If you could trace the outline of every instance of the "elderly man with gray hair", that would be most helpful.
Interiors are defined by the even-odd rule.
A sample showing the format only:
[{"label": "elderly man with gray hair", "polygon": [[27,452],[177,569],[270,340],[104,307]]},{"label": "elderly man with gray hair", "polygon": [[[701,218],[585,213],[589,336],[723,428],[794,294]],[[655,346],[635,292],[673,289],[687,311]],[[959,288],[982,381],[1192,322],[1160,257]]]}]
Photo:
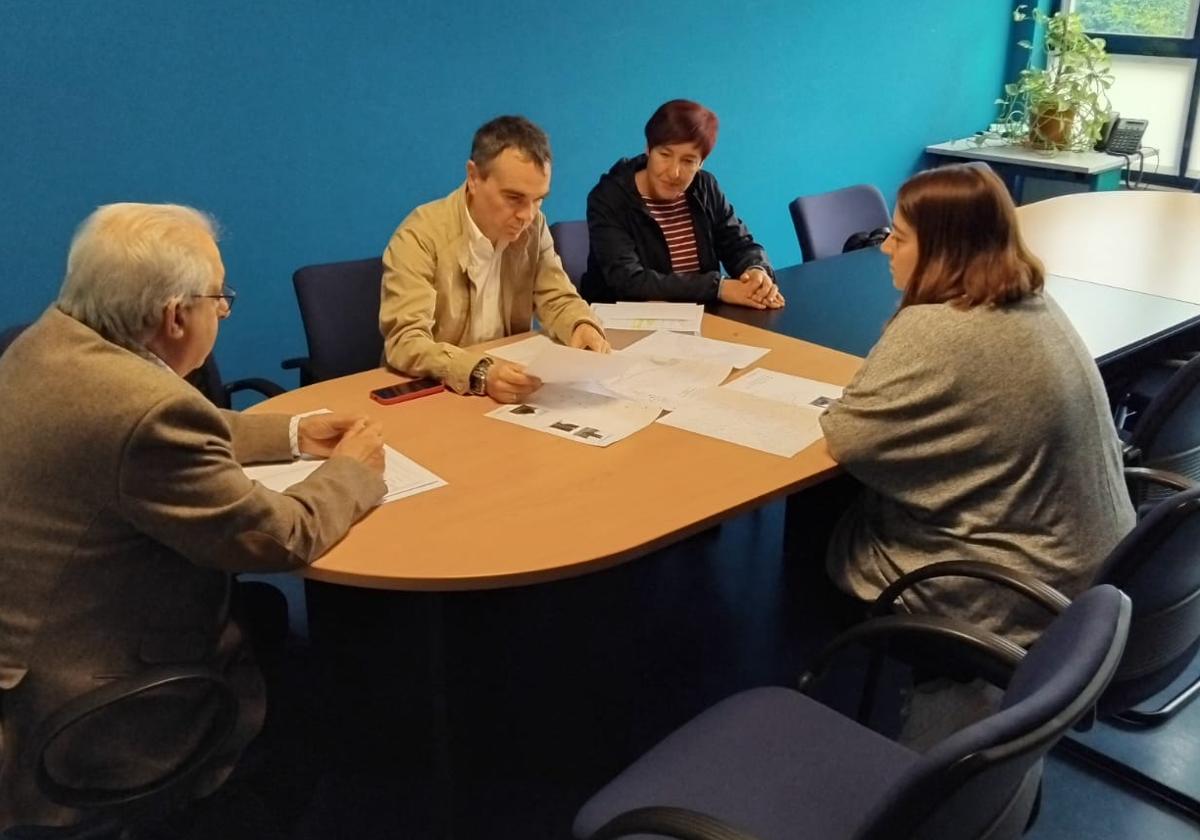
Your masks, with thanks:
[{"label": "elderly man with gray hair", "polygon": [[383,255],[384,270],[380,320],[387,364],[408,375],[434,377],[458,393],[486,394],[501,403],[519,402],[542,384],[517,364],[497,359],[469,346],[529,330],[534,313],[552,338],[574,347],[607,353],[610,347],[598,322],[565,273],[540,208],[549,191],[552,167],[549,140],[540,128],[521,116],[498,116],[475,132],[464,183],[447,196],[416,208],[397,228]]},{"label": "elderly man with gray hair", "polygon": [[[263,682],[230,611],[231,572],[277,572],[301,567],[317,558],[378,502],[384,492],[381,427],[365,418],[339,415],[299,417],[219,411],[182,378],[203,363],[233,302],[210,218],[195,210],[175,205],[115,204],[99,208],[82,224],[73,240],[59,300],[0,357],[0,391],[8,398],[0,419],[0,736],[0,826],[74,824],[89,814],[50,802],[36,784],[32,736],[54,711],[107,682],[163,665],[201,665],[223,675],[241,700],[233,733],[195,782],[194,797],[215,791],[261,725],[265,706]],[[51,779],[69,787],[131,788],[151,781],[186,757],[214,715],[210,696],[164,691],[125,708],[83,722],[44,757]],[[310,477],[280,494],[246,478],[241,463],[290,460],[302,453],[328,458]]]}]

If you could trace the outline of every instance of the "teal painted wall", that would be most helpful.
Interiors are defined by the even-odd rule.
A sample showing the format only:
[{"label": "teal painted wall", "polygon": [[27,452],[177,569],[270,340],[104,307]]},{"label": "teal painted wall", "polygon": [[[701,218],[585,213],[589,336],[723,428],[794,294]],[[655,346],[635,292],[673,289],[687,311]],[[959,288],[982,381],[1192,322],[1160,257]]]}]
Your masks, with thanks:
[{"label": "teal painted wall", "polygon": [[[785,204],[793,197],[866,180],[890,195],[921,162],[922,146],[987,126],[1010,59],[1011,7],[1009,0],[831,3],[812,0],[751,0],[742,3],[646,2],[579,3],[518,0],[505,4],[399,0],[158,2],[61,0],[55,3],[0,0],[0,232],[5,264],[0,286],[0,325],[34,318],[56,295],[72,230],[95,205],[120,200],[184,202],[213,212],[221,222],[229,282],[241,292],[236,315],[223,325],[217,353],[226,376],[267,375],[293,386],[277,360],[305,352],[289,276],[301,264],[379,254],[398,221],[416,204],[444,195],[460,181],[471,133],[496,113],[521,112],[548,129],[556,156],[549,219],[583,218],[586,193],[615,158],[640,151],[642,125],[655,107],[669,97],[693,97],[717,111],[722,121],[720,140],[707,165],[778,266],[800,261]],[[788,305],[804,305],[798,289]]]}]

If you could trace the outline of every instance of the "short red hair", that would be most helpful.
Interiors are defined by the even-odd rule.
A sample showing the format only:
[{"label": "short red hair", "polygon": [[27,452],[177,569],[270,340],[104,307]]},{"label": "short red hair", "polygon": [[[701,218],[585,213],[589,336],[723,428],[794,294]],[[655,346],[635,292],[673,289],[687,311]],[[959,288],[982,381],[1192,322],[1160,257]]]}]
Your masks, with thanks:
[{"label": "short red hair", "polygon": [[648,148],[679,143],[695,143],[699,147],[702,158],[707,158],[716,142],[720,122],[715,113],[696,102],[683,99],[675,99],[665,103],[657,109],[646,124],[645,133]]}]

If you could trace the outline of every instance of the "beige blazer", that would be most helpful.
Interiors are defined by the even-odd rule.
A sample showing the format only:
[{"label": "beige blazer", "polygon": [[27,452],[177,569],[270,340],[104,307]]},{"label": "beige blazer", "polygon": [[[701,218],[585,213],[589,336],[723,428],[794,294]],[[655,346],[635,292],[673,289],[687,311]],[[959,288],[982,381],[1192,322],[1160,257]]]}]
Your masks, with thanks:
[{"label": "beige blazer", "polygon": [[[386,364],[405,374],[438,378],[458,393],[468,392],[470,371],[486,355],[481,351],[461,349],[472,320],[470,282],[462,266],[467,242],[465,227],[465,184],[444,198],[418,207],[404,220],[391,238],[383,257],[384,268],[380,314]],[[566,344],[576,326],[585,321],[603,330],[565,273],[554,247],[544,215],[540,213],[522,236],[505,250],[501,258],[501,301],[506,336],[528,331],[535,312],[544,329],[555,339]]]},{"label": "beige blazer", "polygon": [[[28,740],[40,722],[64,703],[116,677],[135,674],[150,665],[204,663],[227,674],[242,698],[240,720],[226,751],[202,778],[195,794],[204,795],[219,784],[261,724],[265,704],[261,679],[228,612],[232,571],[283,571],[309,563],[337,541],[384,493],[382,480],[351,458],[334,458],[282,495],[245,478],[240,462],[290,460],[287,416],[221,412],[172,371],[116,345],[62,312],[51,308],[0,357],[0,442],[0,830],[13,824],[68,824],[84,816],[44,800],[34,785]],[[171,706],[161,698],[97,721],[72,742],[69,759],[54,757],[50,772],[68,784],[125,784],[143,781],[173,764],[195,744],[211,713],[203,699],[178,697]]]}]

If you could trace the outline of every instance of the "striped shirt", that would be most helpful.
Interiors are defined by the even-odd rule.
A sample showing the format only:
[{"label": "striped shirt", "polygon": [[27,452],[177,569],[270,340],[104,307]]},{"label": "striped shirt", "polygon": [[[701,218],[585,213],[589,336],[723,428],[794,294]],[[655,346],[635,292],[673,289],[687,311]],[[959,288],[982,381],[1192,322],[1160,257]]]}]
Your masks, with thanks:
[{"label": "striped shirt", "polygon": [[673,272],[677,274],[698,273],[700,269],[695,231],[686,195],[674,200],[656,200],[642,195],[645,206],[664,234],[668,248]]}]

